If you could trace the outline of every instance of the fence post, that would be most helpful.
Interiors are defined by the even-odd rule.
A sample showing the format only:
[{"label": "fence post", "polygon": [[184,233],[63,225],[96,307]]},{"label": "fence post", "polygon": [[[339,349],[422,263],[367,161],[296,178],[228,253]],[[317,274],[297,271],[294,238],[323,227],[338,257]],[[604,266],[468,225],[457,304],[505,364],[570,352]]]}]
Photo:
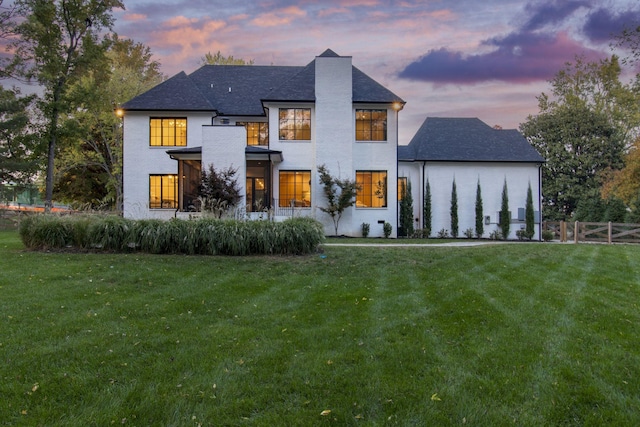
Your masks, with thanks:
[{"label": "fence post", "polygon": [[579,221],[575,221],[574,228],[574,242],[576,245],[579,241]]},{"label": "fence post", "polygon": [[611,244],[612,242],[612,223],[610,220],[608,223],[608,244]]},{"label": "fence post", "polygon": [[565,221],[560,221],[560,241],[562,242],[566,242],[567,238],[567,230]]}]

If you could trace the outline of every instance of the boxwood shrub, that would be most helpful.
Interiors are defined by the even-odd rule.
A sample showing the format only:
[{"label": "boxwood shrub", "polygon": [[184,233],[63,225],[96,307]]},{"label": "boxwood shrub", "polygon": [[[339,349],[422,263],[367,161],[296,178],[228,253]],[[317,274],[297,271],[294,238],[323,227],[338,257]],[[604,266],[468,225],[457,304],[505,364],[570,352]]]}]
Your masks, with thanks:
[{"label": "boxwood shrub", "polygon": [[245,255],[271,254],[276,255],[313,253],[324,239],[323,226],[317,221],[310,218],[291,218],[281,222],[226,220],[207,218],[192,220],[132,220],[114,216],[77,216],[35,215],[25,218],[20,225],[20,236],[26,247],[32,250],[87,250],[117,252],[126,252],[137,251],[156,254]]}]

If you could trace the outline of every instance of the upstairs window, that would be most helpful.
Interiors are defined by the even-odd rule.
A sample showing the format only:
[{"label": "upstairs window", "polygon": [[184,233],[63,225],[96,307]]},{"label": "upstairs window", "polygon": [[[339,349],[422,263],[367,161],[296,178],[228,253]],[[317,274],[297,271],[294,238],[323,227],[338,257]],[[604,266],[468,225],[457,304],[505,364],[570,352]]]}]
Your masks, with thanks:
[{"label": "upstairs window", "polygon": [[238,122],[237,125],[244,126],[247,132],[247,146],[269,146],[269,138],[268,123],[262,122]]},{"label": "upstairs window", "polygon": [[356,141],[387,141],[387,110],[356,109]]},{"label": "upstairs window", "polygon": [[387,207],[387,171],[356,171],[356,182],[359,187],[356,197],[356,207],[361,208],[380,208]]},{"label": "upstairs window", "polygon": [[311,110],[308,108],[281,108],[279,111],[279,140],[311,140]]},{"label": "upstairs window", "polygon": [[150,146],[187,146],[187,118],[150,118]]}]

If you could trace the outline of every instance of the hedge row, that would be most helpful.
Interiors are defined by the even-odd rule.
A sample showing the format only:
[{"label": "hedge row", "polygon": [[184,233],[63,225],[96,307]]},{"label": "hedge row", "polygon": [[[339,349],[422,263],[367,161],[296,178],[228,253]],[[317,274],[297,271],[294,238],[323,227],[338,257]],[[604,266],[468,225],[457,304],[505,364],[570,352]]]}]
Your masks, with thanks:
[{"label": "hedge row", "polygon": [[244,255],[265,254],[305,254],[314,252],[324,239],[323,226],[317,221],[310,218],[292,218],[281,222],[224,220],[207,218],[195,220],[130,220],[119,217],[34,215],[24,219],[20,225],[20,236],[26,247],[33,250],[52,249],[71,249],[98,250],[114,252],[129,252],[138,251],[156,254]]}]

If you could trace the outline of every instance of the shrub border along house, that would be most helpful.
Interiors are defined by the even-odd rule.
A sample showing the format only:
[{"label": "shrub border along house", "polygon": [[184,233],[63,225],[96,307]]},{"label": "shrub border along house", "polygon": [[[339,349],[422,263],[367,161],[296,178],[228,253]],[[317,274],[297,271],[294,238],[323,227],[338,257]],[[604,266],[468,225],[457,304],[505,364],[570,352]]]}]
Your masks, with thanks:
[{"label": "shrub border along house", "polygon": [[129,252],[138,251],[156,254],[219,255],[293,255],[313,253],[324,240],[324,231],[321,223],[311,218],[291,218],[281,222],[228,220],[205,218],[194,220],[132,220],[119,217],[35,215],[24,219],[20,225],[20,237],[27,248],[33,250],[59,249],[108,251],[113,252]]}]

